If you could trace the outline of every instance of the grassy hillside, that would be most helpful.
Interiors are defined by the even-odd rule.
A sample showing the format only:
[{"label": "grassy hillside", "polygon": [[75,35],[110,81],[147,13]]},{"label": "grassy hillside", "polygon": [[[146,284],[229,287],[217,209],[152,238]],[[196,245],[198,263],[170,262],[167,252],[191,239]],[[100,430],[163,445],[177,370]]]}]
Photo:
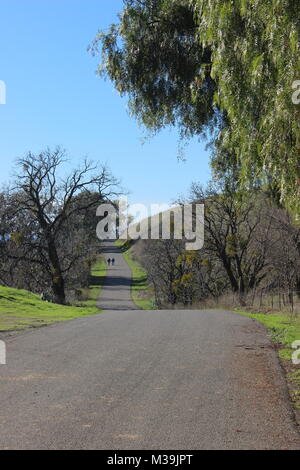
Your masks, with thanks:
[{"label": "grassy hillside", "polygon": [[28,328],[33,328],[42,326],[57,322],[65,321],[94,314],[99,313],[99,309],[96,306],[96,301],[99,296],[101,287],[101,282],[106,272],[106,267],[104,262],[100,260],[92,269],[90,289],[85,290],[86,300],[77,305],[71,306],[62,306],[47,302],[41,300],[39,296],[27,291],[0,286],[0,331],[18,330]]}]

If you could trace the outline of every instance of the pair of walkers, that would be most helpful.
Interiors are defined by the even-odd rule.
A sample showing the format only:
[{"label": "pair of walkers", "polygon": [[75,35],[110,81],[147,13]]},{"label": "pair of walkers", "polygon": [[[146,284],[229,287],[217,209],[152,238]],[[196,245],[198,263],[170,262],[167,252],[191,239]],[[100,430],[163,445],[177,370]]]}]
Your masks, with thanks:
[{"label": "pair of walkers", "polygon": [[109,267],[110,265],[114,266],[115,264],[115,259],[114,258],[110,259],[112,258],[108,258],[107,262]]}]

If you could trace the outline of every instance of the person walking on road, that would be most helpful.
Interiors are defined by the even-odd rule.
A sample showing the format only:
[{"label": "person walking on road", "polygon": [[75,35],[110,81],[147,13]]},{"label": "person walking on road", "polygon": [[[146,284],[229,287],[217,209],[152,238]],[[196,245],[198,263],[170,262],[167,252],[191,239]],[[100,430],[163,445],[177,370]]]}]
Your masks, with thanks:
[{"label": "person walking on road", "polygon": [[115,259],[113,257],[111,261],[112,262],[112,266],[116,265],[115,264]]},{"label": "person walking on road", "polygon": [[109,257],[107,261],[108,266],[110,266],[111,262],[111,260]]}]

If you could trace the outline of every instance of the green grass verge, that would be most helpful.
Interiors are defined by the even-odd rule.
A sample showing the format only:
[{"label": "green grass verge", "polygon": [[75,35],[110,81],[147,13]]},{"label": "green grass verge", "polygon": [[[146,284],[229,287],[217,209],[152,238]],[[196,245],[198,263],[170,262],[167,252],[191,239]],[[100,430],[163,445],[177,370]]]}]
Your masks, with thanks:
[{"label": "green grass verge", "polygon": [[241,310],[235,310],[238,314],[253,318],[264,325],[272,338],[273,342],[280,345],[279,351],[279,355],[282,360],[283,365],[286,371],[291,397],[294,405],[297,410],[300,410],[300,371],[299,366],[292,364],[291,357],[294,351],[291,347],[292,343],[297,340],[300,340],[300,317],[293,316],[292,318],[290,313],[278,313],[271,314],[251,313]]},{"label": "green grass verge", "polygon": [[85,300],[78,305],[64,306],[42,301],[39,296],[27,291],[0,286],[0,331],[5,332],[13,330],[19,330],[38,327],[48,325],[52,323],[66,321],[99,313],[99,309],[96,306],[96,301],[100,293],[101,285],[101,278],[105,276],[106,270],[105,263],[99,260],[97,264],[93,267],[91,275],[92,283]]},{"label": "green grass verge", "polygon": [[236,312],[242,315],[255,319],[264,325],[267,329],[271,336],[273,341],[282,345],[283,347],[280,349],[279,354],[282,359],[291,360],[291,356],[294,350],[290,347],[295,340],[300,340],[300,317],[291,317],[290,313],[271,314],[251,313],[241,310],[237,309]]},{"label": "green grass verge", "polygon": [[147,281],[147,273],[137,261],[133,258],[132,253],[130,249],[130,245],[127,241],[117,240],[116,245],[122,248],[124,258],[131,269],[132,273],[131,293],[133,301],[138,308],[142,310],[153,310],[153,305],[154,297],[149,285]]},{"label": "green grass verge", "polygon": [[107,266],[105,260],[100,256],[95,265],[93,265],[90,278],[90,283],[89,287],[85,289],[81,289],[82,296],[82,300],[76,303],[75,307],[82,307],[95,308],[97,301],[100,296],[103,279],[105,278],[107,270]]}]

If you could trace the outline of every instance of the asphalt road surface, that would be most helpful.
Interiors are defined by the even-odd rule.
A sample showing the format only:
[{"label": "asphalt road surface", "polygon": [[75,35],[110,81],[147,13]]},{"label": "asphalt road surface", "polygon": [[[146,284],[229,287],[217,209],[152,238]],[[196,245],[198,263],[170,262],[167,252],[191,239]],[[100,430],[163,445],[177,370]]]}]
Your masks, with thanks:
[{"label": "asphalt road surface", "polygon": [[[300,449],[300,439],[289,402],[286,386],[278,360],[263,327],[250,319],[222,311],[159,311],[119,310],[116,301],[116,308],[91,317],[54,325],[7,338],[7,365],[0,367],[0,449],[7,449],[222,449]],[[108,280],[108,288],[116,284],[112,279]]]},{"label": "asphalt road surface", "polygon": [[122,255],[121,249],[112,242],[110,241],[103,242],[103,255],[106,261],[109,259],[115,259],[115,264],[108,266],[107,274],[101,293],[101,297],[99,300],[98,305],[101,310],[132,310],[137,308],[134,304],[131,298],[130,288],[131,282],[131,270]]}]

